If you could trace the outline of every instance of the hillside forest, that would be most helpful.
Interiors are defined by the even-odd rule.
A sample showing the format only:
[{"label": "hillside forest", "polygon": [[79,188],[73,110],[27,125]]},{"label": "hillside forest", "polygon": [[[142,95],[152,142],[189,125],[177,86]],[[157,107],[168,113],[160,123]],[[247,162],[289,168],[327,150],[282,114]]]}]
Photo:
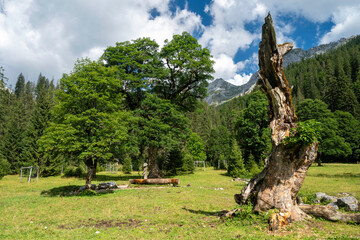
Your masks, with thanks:
[{"label": "hillside forest", "polygon": [[[162,49],[154,40],[144,38],[118,43],[107,48],[97,62],[86,59],[78,60],[70,73],[64,74],[60,81],[50,80],[40,73],[37,80],[25,79],[21,72],[14,87],[6,88],[6,77],[0,68],[0,177],[9,174],[17,174],[22,166],[39,166],[41,177],[59,175],[63,167],[68,174],[82,174],[84,165],[88,168],[87,184],[106,163],[120,163],[125,173],[140,170],[144,161],[149,164],[150,178],[194,172],[194,161],[203,161],[217,169],[226,169],[231,177],[251,177],[261,170],[271,149],[270,132],[267,109],[268,103],[266,97],[257,87],[249,94],[235,98],[219,106],[209,105],[203,100],[208,82],[212,80],[213,64],[210,51],[202,46],[189,34],[185,32],[165,41]],[[300,122],[311,120],[319,145],[317,162],[338,162],[354,163],[360,160],[360,36],[351,39],[344,45],[330,52],[289,65],[284,71],[292,89],[292,94],[297,116]]]}]

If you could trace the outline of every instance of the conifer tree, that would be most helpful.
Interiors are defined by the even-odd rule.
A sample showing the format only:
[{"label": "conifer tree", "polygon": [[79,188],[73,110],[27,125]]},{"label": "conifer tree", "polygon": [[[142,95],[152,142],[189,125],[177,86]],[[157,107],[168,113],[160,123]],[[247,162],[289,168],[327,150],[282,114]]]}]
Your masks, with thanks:
[{"label": "conifer tree", "polygon": [[24,95],[25,91],[25,79],[22,73],[20,73],[20,75],[18,77],[15,87],[15,93],[16,97],[18,97],[19,99],[19,97]]},{"label": "conifer tree", "polygon": [[132,162],[130,156],[127,154],[126,153],[123,161],[123,163],[122,172],[126,174],[130,174],[132,170]]},{"label": "conifer tree", "polygon": [[233,139],[231,153],[228,159],[228,166],[227,171],[230,176],[236,178],[244,176],[246,173],[241,151],[235,139]]}]

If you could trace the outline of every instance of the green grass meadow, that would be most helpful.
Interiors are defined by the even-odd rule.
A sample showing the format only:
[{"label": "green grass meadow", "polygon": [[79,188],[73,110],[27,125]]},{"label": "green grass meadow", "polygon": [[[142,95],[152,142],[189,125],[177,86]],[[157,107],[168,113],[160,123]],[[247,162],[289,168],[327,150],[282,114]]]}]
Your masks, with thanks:
[{"label": "green grass meadow", "polygon": [[[20,184],[18,176],[5,176],[0,182],[0,239],[181,239],[325,239],[360,239],[360,225],[336,222],[329,222],[319,219],[311,219],[306,221],[294,223],[276,232],[269,232],[265,213],[260,216],[247,215],[245,210],[243,216],[223,221],[216,215],[223,209],[230,210],[236,207],[233,197],[234,193],[239,193],[244,185],[242,182],[231,181],[230,177],[226,176],[226,172],[207,168],[205,172],[199,167],[194,174],[188,175],[174,176],[180,179],[180,187],[162,186],[149,186],[142,188],[133,186],[129,189],[117,190],[113,193],[91,196],[61,196],[61,192],[84,185],[84,179],[55,177],[42,178],[28,183],[24,180]],[[313,166],[309,170],[300,194],[309,195],[319,191],[334,195],[343,192],[347,192],[360,199],[360,165],[348,164],[326,164],[322,167]],[[137,171],[130,175],[118,174],[108,174],[100,171],[94,184],[106,181],[115,181],[119,185],[128,184],[128,178],[139,178]],[[192,186],[187,187],[188,182]]]}]

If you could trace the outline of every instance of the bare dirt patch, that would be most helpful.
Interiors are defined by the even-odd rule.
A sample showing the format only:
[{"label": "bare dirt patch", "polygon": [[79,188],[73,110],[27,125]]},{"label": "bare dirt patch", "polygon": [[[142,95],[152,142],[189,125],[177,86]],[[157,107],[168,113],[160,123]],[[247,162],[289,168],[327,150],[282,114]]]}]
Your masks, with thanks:
[{"label": "bare dirt patch", "polygon": [[116,227],[123,228],[137,227],[142,225],[142,222],[138,220],[134,219],[120,220],[122,219],[110,219],[106,220],[102,219],[94,219],[90,218],[87,220],[81,221],[77,224],[71,225],[72,224],[62,225],[57,228],[62,229],[73,229],[86,227],[105,228],[112,228]]}]

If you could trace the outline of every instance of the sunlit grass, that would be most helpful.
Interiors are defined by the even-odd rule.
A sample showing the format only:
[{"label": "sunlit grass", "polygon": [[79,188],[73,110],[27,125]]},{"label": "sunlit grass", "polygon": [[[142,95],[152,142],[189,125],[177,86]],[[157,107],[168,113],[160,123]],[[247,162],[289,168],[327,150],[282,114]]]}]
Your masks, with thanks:
[{"label": "sunlit grass", "polygon": [[[6,176],[0,182],[0,239],[227,239],[246,238],[261,239],[275,237],[290,239],[306,237],[310,238],[343,237],[360,237],[359,226],[341,223],[333,223],[317,220],[310,222],[293,223],[287,228],[276,233],[268,233],[266,220],[251,224],[235,220],[223,222],[218,218],[217,213],[224,209],[230,210],[236,207],[233,195],[240,192],[244,184],[240,182],[233,181],[222,171],[207,168],[205,172],[199,168],[194,174],[177,176],[180,180],[180,187],[172,187],[168,186],[160,188],[118,190],[111,194],[88,197],[73,196],[69,197],[52,196],[44,193],[57,189],[63,189],[68,186],[80,186],[84,184],[84,179],[54,177],[40,178],[39,182],[19,183],[19,176]],[[331,164],[324,167],[311,167],[301,192],[310,193],[321,191],[330,194],[335,194],[341,192],[350,192],[359,198],[360,165]],[[135,172],[129,175],[120,174],[109,174],[101,172],[93,183],[97,184],[104,181],[115,181],[119,185],[128,184],[128,178],[138,178],[139,174]],[[185,187],[190,183],[191,187]]]},{"label": "sunlit grass", "polygon": [[360,164],[322,164],[325,165],[320,167],[316,165],[312,166],[308,171],[307,176],[305,179],[304,184],[300,191],[302,193],[310,194],[314,194],[317,192],[325,192],[326,194],[333,195],[344,192],[353,194],[356,198],[360,199]]}]

